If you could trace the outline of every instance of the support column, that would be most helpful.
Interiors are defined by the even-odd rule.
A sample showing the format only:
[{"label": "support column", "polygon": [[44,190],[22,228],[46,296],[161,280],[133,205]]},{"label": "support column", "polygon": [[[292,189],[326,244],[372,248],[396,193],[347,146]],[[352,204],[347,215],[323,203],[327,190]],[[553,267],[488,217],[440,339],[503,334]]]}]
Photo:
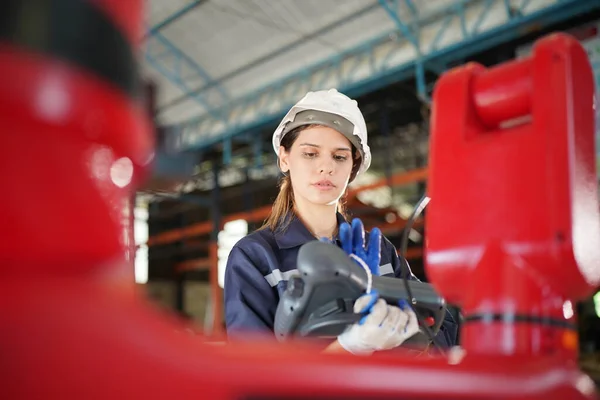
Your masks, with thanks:
[{"label": "support column", "polygon": [[175,278],[175,307],[178,313],[187,317],[185,310],[185,274],[182,272],[177,274]]},{"label": "support column", "polygon": [[[243,192],[244,212],[251,212],[254,208],[254,199],[252,187],[252,182],[250,176],[250,169],[246,167],[245,172],[245,181],[243,185]],[[254,231],[259,223],[253,220],[248,222],[248,233]]]},{"label": "support column", "polygon": [[[185,271],[178,271],[174,268],[173,272],[175,284],[175,308],[178,313],[182,315],[187,315],[185,312],[185,282],[186,280]],[[183,261],[184,261],[183,250],[186,246],[187,237],[182,240],[178,242],[176,245],[179,249],[175,258],[174,256],[175,265],[177,265]],[[178,217],[179,221],[179,225],[182,229],[186,227],[186,216],[185,212]]]},{"label": "support column", "polygon": [[219,336],[223,334],[223,292],[218,283],[218,235],[222,228],[220,204],[220,198],[219,163],[215,160],[212,165],[213,171],[213,177],[214,187],[211,193],[211,218],[213,226],[209,248],[210,268],[210,274],[209,274],[211,302],[213,310],[212,317],[212,328],[210,334],[213,336]]},{"label": "support column", "polygon": [[393,168],[392,155],[392,148],[390,127],[389,116],[389,109],[387,105],[384,100],[384,102],[381,107],[381,130],[386,142],[385,150],[384,165],[384,169],[386,178],[388,182],[388,186],[390,187],[392,198],[394,191],[394,186],[392,183]]}]

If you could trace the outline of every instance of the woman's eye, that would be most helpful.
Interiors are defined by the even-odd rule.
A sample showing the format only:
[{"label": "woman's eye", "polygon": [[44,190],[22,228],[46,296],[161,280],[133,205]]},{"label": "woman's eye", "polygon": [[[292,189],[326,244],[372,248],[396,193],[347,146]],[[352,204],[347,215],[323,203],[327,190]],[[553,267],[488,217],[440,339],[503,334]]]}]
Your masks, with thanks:
[{"label": "woman's eye", "polygon": [[337,161],[338,161],[342,162],[347,160],[347,157],[345,156],[336,155],[335,157],[334,155],[334,159]]},{"label": "woman's eye", "polygon": [[312,152],[304,152],[303,155],[308,158],[314,158],[316,155],[316,153]]}]

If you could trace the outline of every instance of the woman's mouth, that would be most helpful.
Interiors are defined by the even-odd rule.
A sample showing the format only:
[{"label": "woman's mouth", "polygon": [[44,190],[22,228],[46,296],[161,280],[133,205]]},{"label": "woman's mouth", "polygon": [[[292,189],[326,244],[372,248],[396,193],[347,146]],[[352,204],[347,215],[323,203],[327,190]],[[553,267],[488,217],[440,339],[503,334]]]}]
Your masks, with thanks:
[{"label": "woman's mouth", "polygon": [[329,190],[335,188],[335,186],[331,181],[327,180],[323,180],[313,184],[315,187],[321,190]]}]

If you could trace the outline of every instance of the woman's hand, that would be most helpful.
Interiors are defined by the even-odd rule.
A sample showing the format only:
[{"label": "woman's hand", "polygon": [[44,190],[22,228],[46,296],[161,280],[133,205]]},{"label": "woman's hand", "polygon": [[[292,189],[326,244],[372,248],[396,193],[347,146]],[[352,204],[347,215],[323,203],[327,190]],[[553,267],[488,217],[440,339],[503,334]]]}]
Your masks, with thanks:
[{"label": "woman's hand", "polygon": [[365,234],[362,220],[354,218],[351,226],[347,223],[342,223],[339,228],[339,236],[343,251],[350,256],[352,254],[363,260],[367,265],[373,275],[380,276],[379,268],[381,256],[381,231],[377,228],[372,229],[369,236],[369,242],[365,249]]},{"label": "woman's hand", "polygon": [[360,297],[354,304],[354,312],[362,314],[367,313],[360,321],[352,326],[338,337],[338,341],[341,347],[351,353],[359,355],[369,355],[376,351],[393,349],[399,346],[419,331],[418,320],[414,312],[404,299],[398,307],[389,305],[374,292]]}]

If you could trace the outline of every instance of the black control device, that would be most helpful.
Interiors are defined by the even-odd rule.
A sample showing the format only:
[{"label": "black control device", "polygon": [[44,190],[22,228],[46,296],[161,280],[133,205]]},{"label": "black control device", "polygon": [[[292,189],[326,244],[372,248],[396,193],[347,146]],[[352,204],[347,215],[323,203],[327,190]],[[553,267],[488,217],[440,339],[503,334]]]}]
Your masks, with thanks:
[{"label": "black control device", "polygon": [[[397,305],[401,298],[410,301],[403,278],[373,276],[353,260],[340,248],[334,244],[316,241],[312,241],[302,246],[299,251],[297,262],[298,272],[289,279],[287,287],[282,295],[276,312],[274,329],[276,337],[281,341],[301,337],[335,338],[349,326],[359,321],[364,315],[353,313],[354,302],[368,290],[369,285],[389,304]],[[412,280],[407,282],[413,298],[412,307],[420,315],[434,335],[438,332],[444,320],[446,309],[444,299],[439,296],[430,284]],[[430,339],[422,330],[406,342],[406,345],[422,346],[430,344]]]}]

